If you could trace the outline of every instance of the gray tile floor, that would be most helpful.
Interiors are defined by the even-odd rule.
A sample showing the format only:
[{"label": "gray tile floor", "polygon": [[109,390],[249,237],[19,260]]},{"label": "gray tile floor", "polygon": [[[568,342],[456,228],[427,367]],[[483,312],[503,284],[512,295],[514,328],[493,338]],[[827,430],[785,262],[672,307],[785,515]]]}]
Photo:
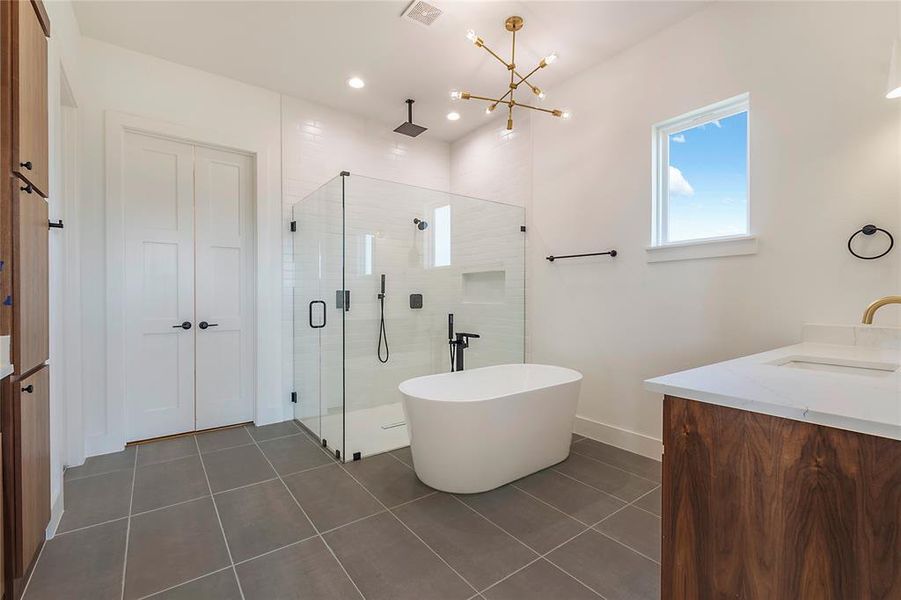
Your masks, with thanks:
[{"label": "gray tile floor", "polygon": [[659,599],[660,463],[580,436],[574,436],[572,456],[560,464],[488,493],[456,496],[431,490],[415,477],[409,447],[340,466],[292,421],[263,427],[249,426],[141,445],[116,454],[93,458],[65,473],[66,510],[56,536],[45,544],[25,594],[26,600],[61,599],[321,599],[340,598],[440,600]]}]

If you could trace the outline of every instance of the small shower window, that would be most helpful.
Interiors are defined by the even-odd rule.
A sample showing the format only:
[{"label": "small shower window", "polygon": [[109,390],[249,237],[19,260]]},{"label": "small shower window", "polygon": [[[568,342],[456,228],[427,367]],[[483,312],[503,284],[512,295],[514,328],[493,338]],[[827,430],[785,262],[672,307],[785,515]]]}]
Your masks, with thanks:
[{"label": "small shower window", "polygon": [[373,271],[373,248],[374,236],[371,234],[364,234],[363,257],[363,273],[366,275],[371,275]]},{"label": "small shower window", "polygon": [[451,263],[451,209],[450,205],[447,205],[435,208],[433,218],[434,227],[433,232],[433,266],[437,267],[444,266],[449,266]]}]

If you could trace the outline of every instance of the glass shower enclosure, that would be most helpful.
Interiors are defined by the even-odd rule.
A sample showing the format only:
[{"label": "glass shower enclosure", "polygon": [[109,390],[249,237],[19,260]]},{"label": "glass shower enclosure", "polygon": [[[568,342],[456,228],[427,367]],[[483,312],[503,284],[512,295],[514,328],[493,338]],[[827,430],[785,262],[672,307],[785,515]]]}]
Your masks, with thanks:
[{"label": "glass shower enclosure", "polygon": [[407,378],[451,371],[448,337],[448,315],[453,313],[455,329],[479,335],[465,352],[465,368],[524,362],[525,276],[525,215],[522,207],[358,176],[344,172],[293,206],[294,312],[294,360],[295,418],[339,458],[347,461],[399,448],[410,444],[398,385]]}]

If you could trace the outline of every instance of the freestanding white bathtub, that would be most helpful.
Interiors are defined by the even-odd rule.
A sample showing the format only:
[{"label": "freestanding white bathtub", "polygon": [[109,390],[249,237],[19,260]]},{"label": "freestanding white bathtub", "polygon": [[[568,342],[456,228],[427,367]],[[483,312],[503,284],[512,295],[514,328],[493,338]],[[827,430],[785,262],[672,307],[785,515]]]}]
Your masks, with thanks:
[{"label": "freestanding white bathtub", "polygon": [[532,364],[509,364],[414,378],[400,384],[416,473],[423,482],[436,489],[456,493],[475,493],[490,490],[566,459],[570,450],[572,430],[582,376],[579,372],[561,367]]}]

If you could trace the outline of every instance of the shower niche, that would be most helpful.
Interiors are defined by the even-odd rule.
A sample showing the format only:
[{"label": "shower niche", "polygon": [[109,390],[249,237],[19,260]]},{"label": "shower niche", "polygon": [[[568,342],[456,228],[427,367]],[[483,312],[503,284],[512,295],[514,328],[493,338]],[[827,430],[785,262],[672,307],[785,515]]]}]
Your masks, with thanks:
[{"label": "shower niche", "polygon": [[407,378],[450,371],[447,331],[448,313],[453,313],[458,329],[481,334],[466,351],[466,368],[524,362],[525,251],[524,211],[521,207],[353,175],[342,174],[293,206],[294,317],[293,322],[295,418],[342,461],[388,451],[410,444],[398,385]]}]

